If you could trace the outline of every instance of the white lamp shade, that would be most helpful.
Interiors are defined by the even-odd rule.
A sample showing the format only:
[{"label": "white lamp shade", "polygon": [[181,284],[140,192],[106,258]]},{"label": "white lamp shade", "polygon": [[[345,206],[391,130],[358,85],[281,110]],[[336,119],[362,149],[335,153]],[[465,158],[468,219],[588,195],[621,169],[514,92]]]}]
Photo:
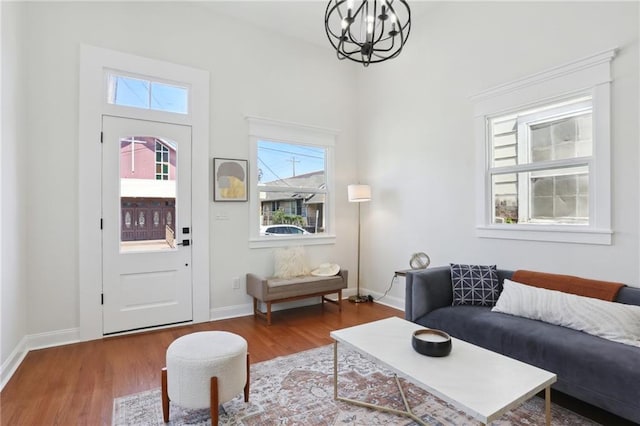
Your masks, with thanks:
[{"label": "white lamp shade", "polygon": [[369,185],[356,184],[348,185],[348,198],[349,202],[366,202],[371,200],[371,189]]}]

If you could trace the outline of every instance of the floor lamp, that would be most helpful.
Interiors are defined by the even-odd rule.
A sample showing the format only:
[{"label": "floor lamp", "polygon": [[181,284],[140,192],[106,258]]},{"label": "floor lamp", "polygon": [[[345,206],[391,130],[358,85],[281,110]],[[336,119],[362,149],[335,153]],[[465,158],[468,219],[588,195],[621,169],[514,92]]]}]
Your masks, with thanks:
[{"label": "floor lamp", "polygon": [[358,240],[357,261],[357,294],[349,297],[349,301],[357,303],[369,301],[368,297],[360,295],[360,241],[361,225],[360,204],[363,202],[367,202],[371,200],[371,189],[369,185],[353,184],[348,186],[348,201],[358,203],[358,231],[357,236]]}]

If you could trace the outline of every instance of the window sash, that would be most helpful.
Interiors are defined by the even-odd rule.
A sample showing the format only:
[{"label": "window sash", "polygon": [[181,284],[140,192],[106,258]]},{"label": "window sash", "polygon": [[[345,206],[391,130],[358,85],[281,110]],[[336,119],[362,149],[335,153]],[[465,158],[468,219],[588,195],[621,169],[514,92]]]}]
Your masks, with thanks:
[{"label": "window sash", "polygon": [[[336,138],[339,132],[331,129],[247,116],[249,127],[250,156],[253,160],[251,164],[251,177],[250,194],[251,212],[249,216],[249,248],[263,248],[289,245],[294,238],[297,244],[307,245],[328,244],[335,244],[335,222],[334,157]],[[265,185],[258,182],[258,147],[260,141],[278,142],[303,146],[314,146],[325,150],[324,170],[325,174],[324,186],[311,188],[296,186]],[[306,194],[315,194],[324,196],[324,232],[319,234],[282,236],[275,239],[259,235],[258,216],[261,210],[260,192],[283,193],[296,192]]]},{"label": "window sash", "polygon": [[[476,235],[481,238],[490,238],[568,243],[608,245],[612,244],[611,197],[611,86],[612,81],[611,64],[618,49],[609,49],[589,56],[484,90],[471,96],[474,107],[474,131],[478,145],[476,153]],[[570,97],[577,99],[581,96],[592,99],[592,133],[593,143],[590,158],[584,160],[589,163],[589,226],[530,224],[516,224],[492,223],[494,209],[491,184],[492,174],[501,171],[520,171],[520,168],[497,168],[493,163],[491,118],[506,117],[511,111],[532,111],[540,105],[563,101]],[[544,163],[531,168],[545,168]],[[500,130],[508,130],[510,123]],[[517,116],[512,113],[511,120]]]}]

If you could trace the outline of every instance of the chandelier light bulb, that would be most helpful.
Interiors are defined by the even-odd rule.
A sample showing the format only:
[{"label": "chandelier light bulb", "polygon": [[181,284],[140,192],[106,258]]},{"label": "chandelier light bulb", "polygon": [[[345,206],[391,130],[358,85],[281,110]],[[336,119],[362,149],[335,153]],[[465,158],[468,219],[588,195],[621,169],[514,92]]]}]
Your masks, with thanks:
[{"label": "chandelier light bulb", "polygon": [[411,25],[411,12],[406,0],[381,0],[377,1],[363,0],[329,0],[325,14],[325,31],[330,42],[336,51],[338,59],[347,59],[361,63],[365,66],[394,58],[400,54],[409,36]]}]

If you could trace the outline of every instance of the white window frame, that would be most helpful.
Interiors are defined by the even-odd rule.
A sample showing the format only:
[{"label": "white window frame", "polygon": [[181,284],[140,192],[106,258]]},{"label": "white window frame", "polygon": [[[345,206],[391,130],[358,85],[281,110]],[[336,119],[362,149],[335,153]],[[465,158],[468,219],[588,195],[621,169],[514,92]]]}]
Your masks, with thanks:
[{"label": "white window frame", "polygon": [[[250,174],[249,203],[250,207],[249,222],[249,248],[280,247],[294,245],[304,245],[335,244],[335,196],[334,173],[334,152],[336,139],[339,132],[335,130],[251,116],[246,116],[249,125],[250,163]],[[261,236],[259,231],[260,215],[261,210],[258,183],[257,147],[260,140],[321,147],[326,149],[325,182],[325,232],[321,234],[303,235]]]},{"label": "white window frame", "polygon": [[[574,243],[610,245],[612,240],[611,217],[611,200],[610,103],[611,63],[616,54],[617,49],[610,49],[570,63],[541,72],[522,79],[486,90],[471,97],[474,107],[474,130],[476,143],[476,236],[483,238],[493,238]],[[582,95],[591,95],[593,108],[593,148],[591,162],[589,166],[589,225],[533,224],[492,224],[493,203],[491,185],[491,145],[489,123],[490,118],[553,104],[567,99],[576,98]]]}]

